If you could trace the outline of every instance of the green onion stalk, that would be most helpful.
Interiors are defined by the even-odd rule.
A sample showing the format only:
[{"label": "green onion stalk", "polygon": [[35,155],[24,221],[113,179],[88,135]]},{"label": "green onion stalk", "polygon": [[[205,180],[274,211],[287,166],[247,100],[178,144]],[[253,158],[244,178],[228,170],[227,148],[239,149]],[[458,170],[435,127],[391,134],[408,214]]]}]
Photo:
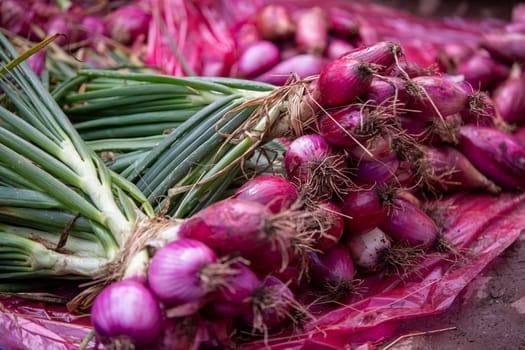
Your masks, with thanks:
[{"label": "green onion stalk", "polygon": [[[230,183],[238,180],[245,163],[253,163],[261,144],[299,128],[291,128],[289,122],[302,123],[293,106],[305,91],[306,81],[301,81],[279,88],[270,85],[228,78],[186,77],[182,78],[144,73],[99,69],[81,70],[50,93],[26,64],[23,62],[6,70],[0,77],[0,87],[6,97],[0,109],[0,285],[11,291],[19,285],[29,286],[39,279],[87,279],[86,288],[69,304],[73,308],[87,308],[96,294],[107,284],[122,278],[144,278],[151,248],[177,238],[177,228],[181,220],[226,195]],[[145,128],[148,124],[148,118],[165,125],[147,134],[108,135],[103,133],[83,134],[85,130],[100,132],[108,128],[117,129],[137,125]],[[0,34],[0,65],[5,67],[18,55],[7,39]],[[127,158],[112,169],[110,152],[121,154]],[[79,94],[79,84],[93,88]]]}]

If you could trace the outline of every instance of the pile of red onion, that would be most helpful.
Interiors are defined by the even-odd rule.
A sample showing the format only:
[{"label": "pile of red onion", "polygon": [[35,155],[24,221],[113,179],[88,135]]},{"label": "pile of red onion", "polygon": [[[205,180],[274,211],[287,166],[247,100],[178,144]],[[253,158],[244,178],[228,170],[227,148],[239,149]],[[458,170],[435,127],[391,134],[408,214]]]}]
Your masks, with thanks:
[{"label": "pile of red onion", "polygon": [[[98,336],[106,344],[159,345],[171,336],[167,329],[177,328],[190,318],[198,324],[186,336],[198,340],[204,348],[223,348],[277,335],[285,329],[292,334],[321,314],[337,307],[346,300],[359,298],[360,279],[366,276],[402,276],[411,271],[425,256],[449,257],[460,253],[442,237],[442,223],[431,204],[433,199],[459,192],[498,194],[502,191],[521,191],[525,186],[525,144],[508,132],[509,120],[503,121],[498,108],[489,93],[474,88],[463,76],[414,69],[397,43],[384,41],[350,50],[324,66],[308,85],[310,108],[303,109],[316,121],[304,127],[304,134],[288,140],[283,169],[274,175],[261,175],[248,180],[230,197],[210,205],[183,222],[179,228],[178,239],[155,251],[150,263],[147,281],[122,281],[109,286],[95,300],[91,316]],[[129,317],[144,320],[139,324],[129,324]],[[114,297],[113,289],[119,289],[120,299]]]}]

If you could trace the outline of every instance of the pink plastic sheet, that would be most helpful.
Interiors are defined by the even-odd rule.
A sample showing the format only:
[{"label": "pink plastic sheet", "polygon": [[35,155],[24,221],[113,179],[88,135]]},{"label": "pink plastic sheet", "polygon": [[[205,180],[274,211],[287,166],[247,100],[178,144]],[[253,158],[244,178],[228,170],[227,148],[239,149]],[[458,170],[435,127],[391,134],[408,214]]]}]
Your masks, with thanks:
[{"label": "pink plastic sheet", "polygon": [[[395,275],[382,279],[375,275],[366,277],[363,282],[362,294],[348,299],[343,306],[324,311],[313,321],[307,323],[302,331],[272,337],[268,340],[271,350],[339,349],[349,347],[364,350],[371,350],[393,335],[399,323],[406,319],[432,315],[446,311],[464,287],[484,269],[486,265],[513,243],[525,228],[525,194],[507,193],[497,196],[465,193],[452,196],[437,202],[437,207],[442,211],[445,237],[463,251],[464,259],[455,262],[442,256],[429,256],[411,273],[401,278]],[[90,329],[88,317],[69,314],[64,307],[9,298],[1,300],[0,304],[3,311],[0,315],[0,347],[16,350],[29,349],[76,349]],[[258,342],[243,346],[245,350],[268,349],[264,343]],[[87,349],[95,347],[93,341]]]}]

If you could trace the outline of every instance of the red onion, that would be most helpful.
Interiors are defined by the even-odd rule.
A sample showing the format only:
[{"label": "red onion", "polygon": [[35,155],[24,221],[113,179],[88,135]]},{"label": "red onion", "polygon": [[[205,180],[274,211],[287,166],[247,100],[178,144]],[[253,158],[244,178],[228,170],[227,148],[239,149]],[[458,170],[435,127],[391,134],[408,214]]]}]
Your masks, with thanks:
[{"label": "red onion", "polygon": [[[374,161],[385,157],[390,155],[393,151],[391,141],[391,136],[388,132],[385,134],[372,135],[359,145],[347,148],[344,150],[348,153],[349,157],[355,160],[366,161]],[[370,125],[373,126],[374,122]],[[381,129],[377,129],[376,132],[379,130]]]},{"label": "red onion", "polygon": [[309,267],[309,272],[311,279],[311,285],[329,295],[324,296],[331,300],[341,300],[355,289],[355,284],[354,280],[355,270],[353,261],[350,252],[346,246],[342,244],[337,244],[321,253],[312,252],[310,256]]},{"label": "red onion", "polygon": [[420,113],[409,113],[399,116],[398,118],[404,131],[405,131],[418,142],[428,144],[450,143],[453,144],[457,143],[459,136],[459,128],[464,120],[460,114],[454,114],[446,116],[442,119],[435,118],[428,120],[422,119]]},{"label": "red onion", "polygon": [[400,45],[392,42],[382,41],[374,44],[361,46],[345,54],[340,58],[362,61],[380,66],[377,72],[382,73],[389,70],[396,62],[396,57],[399,57],[403,53]]},{"label": "red onion", "polygon": [[46,26],[46,35],[62,34],[54,41],[58,44],[62,45],[66,44],[73,43],[78,39],[77,33],[73,30],[72,21],[69,17],[63,14],[59,14],[52,17],[47,21]]},{"label": "red onion", "polygon": [[326,59],[318,56],[307,54],[294,56],[277,64],[267,71],[254,78],[255,80],[276,85],[283,85],[289,81],[292,74],[297,75],[298,78],[305,78],[314,75],[319,74],[326,64]]},{"label": "red onion", "polygon": [[341,58],[327,64],[322,70],[319,77],[320,101],[321,105],[325,107],[332,107],[348,105],[356,98],[366,93],[373,77],[374,71],[374,67],[369,63],[348,58]]},{"label": "red onion", "polygon": [[237,64],[238,76],[247,79],[252,78],[266,71],[276,65],[280,60],[280,50],[278,46],[271,41],[259,40],[247,46],[240,54]]},{"label": "red onion", "polygon": [[250,296],[261,283],[258,277],[252,270],[242,263],[236,263],[231,266],[232,268],[238,271],[232,275],[227,277],[225,286],[222,287],[214,294],[210,303],[205,309],[213,314],[225,317],[237,317],[246,315],[250,312],[252,307],[248,301]]},{"label": "red onion", "polygon": [[324,54],[328,59],[333,60],[340,58],[343,55],[347,53],[356,47],[346,40],[335,37],[330,37]]},{"label": "red onion", "polygon": [[298,307],[298,305],[293,294],[286,284],[280,280],[272,276],[267,276],[263,281],[259,287],[254,290],[248,299],[253,308],[251,313],[242,320],[249,325],[251,325],[254,330],[266,333],[269,330],[279,329],[287,322],[291,320],[292,311]]},{"label": "red onion", "polygon": [[496,87],[492,94],[492,98],[496,106],[496,108],[499,114],[504,121],[511,124],[520,124],[525,122],[525,78],[523,75],[519,66],[515,65],[513,68],[511,73],[507,79]]},{"label": "red onion", "polygon": [[114,342],[118,342],[123,348],[127,348],[123,345],[131,346],[130,348],[144,346],[154,341],[160,333],[162,318],[160,305],[149,289],[140,283],[128,280],[124,280],[111,284],[100,292],[95,299],[91,311],[91,319],[97,335],[102,338],[102,342],[106,345],[110,345]]},{"label": "red onion", "polygon": [[403,198],[394,198],[392,207],[386,218],[378,227],[385,232],[398,240],[407,242],[412,245],[423,248],[429,248],[436,242],[439,236],[439,229],[430,216],[429,216],[422,210],[409,201]]},{"label": "red onion", "polygon": [[326,13],[321,7],[311,7],[300,11],[295,19],[296,28],[295,33],[295,43],[302,52],[317,55],[321,55],[325,50],[328,40],[328,22]]},{"label": "red onion", "polygon": [[336,152],[322,136],[315,134],[310,134],[301,136],[292,141],[285,155],[285,166],[288,177],[299,189],[301,193],[311,198],[329,198],[334,194],[340,194],[345,192],[349,184],[348,182],[346,160],[344,155]]},{"label": "red onion", "polygon": [[516,22],[507,24],[504,28],[505,32],[512,33],[525,33],[525,21],[523,22]]},{"label": "red onion", "polygon": [[159,300],[171,306],[202,302],[205,296],[216,289],[224,283],[226,273],[229,271],[225,265],[218,262],[217,256],[212,249],[202,242],[191,239],[180,239],[169,243],[158,250],[151,260],[148,275],[148,283],[150,288]]},{"label": "red onion", "polygon": [[483,126],[463,125],[460,131],[461,138],[458,148],[472,163],[477,169],[498,185],[510,189],[523,188],[525,184],[525,147],[513,136],[495,128]]},{"label": "red onion", "polygon": [[358,145],[364,139],[359,135],[359,131],[363,123],[363,114],[361,110],[355,106],[352,105],[327,112],[319,118],[319,131],[321,136],[330,144],[336,147],[345,148]]},{"label": "red onion", "polygon": [[481,90],[486,90],[492,88],[494,84],[499,82],[507,77],[509,73],[509,70],[508,66],[498,61],[483,53],[476,53],[459,65],[456,73],[464,76],[465,81],[472,85],[474,88],[478,88]]},{"label": "red onion", "polygon": [[35,73],[37,76],[41,76],[42,73],[46,67],[47,52],[47,48],[44,48],[39,50],[28,58],[26,61],[27,63]]},{"label": "red onion", "polygon": [[500,116],[494,101],[487,93],[481,92],[477,92],[470,95],[468,99],[468,107],[461,112],[461,118],[465,124],[470,124],[491,126],[495,126],[499,123],[504,123]]},{"label": "red onion", "polygon": [[464,43],[458,42],[449,42],[451,43],[446,43],[440,47],[437,55],[437,59],[438,63],[443,71],[447,73],[455,73],[458,65],[470,57],[473,53],[473,49],[469,46]]},{"label": "red onion", "polygon": [[123,44],[132,44],[138,37],[142,35],[146,36],[148,32],[151,15],[139,6],[135,5],[126,5],[118,8],[112,12],[110,14],[107,19],[108,28],[111,38]]},{"label": "red onion", "polygon": [[287,8],[281,5],[275,4],[269,4],[260,9],[256,16],[256,25],[262,37],[263,38],[269,40],[282,40],[291,37],[295,30],[295,26],[291,18],[291,16]]},{"label": "red onion", "polygon": [[399,64],[395,66],[390,74],[390,76],[405,78],[407,77],[412,78],[423,76],[427,76],[436,74],[436,70],[431,67],[425,68],[414,62],[402,60]]},{"label": "red onion", "polygon": [[0,2],[0,27],[8,30],[13,33],[24,37],[29,35],[31,31],[30,26],[34,16],[32,8],[27,6],[28,4],[23,1],[16,0],[4,0]]},{"label": "red onion", "polygon": [[107,25],[105,20],[100,17],[94,16],[86,16],[82,18],[81,25],[85,37],[89,40],[97,39],[102,36],[108,36],[108,30]]},{"label": "red onion", "polygon": [[525,60],[525,34],[519,33],[489,33],[484,35],[480,43],[481,47],[485,49],[494,57],[510,63],[517,61],[521,61]]},{"label": "red onion", "polygon": [[383,269],[383,256],[392,246],[391,238],[380,229],[376,227],[370,230],[362,232],[358,234],[351,235],[346,243],[355,265],[371,271],[374,271]]},{"label": "red onion", "polygon": [[[325,200],[317,203],[318,210],[314,211],[314,215],[318,215],[321,226],[319,234],[315,238],[316,242],[314,245],[316,249],[325,250],[337,244],[343,234],[344,228],[344,220],[341,208],[332,201]],[[322,223],[326,221],[326,225]]]},{"label": "red onion", "polygon": [[460,152],[456,148],[449,146],[421,146],[424,151],[424,155],[419,169],[423,179],[424,184],[432,191],[437,191],[437,193],[450,192],[473,189],[482,189],[492,193],[498,193],[500,190],[493,182],[475,168],[469,160]]},{"label": "red onion", "polygon": [[240,199],[227,199],[212,204],[198,212],[182,224],[179,230],[180,237],[199,240],[203,242],[220,255],[228,254],[241,256],[253,262],[260,256],[266,256],[264,263],[267,269],[287,265],[291,238],[301,235],[294,225],[294,214],[287,211],[274,215],[267,206],[257,202]]},{"label": "red onion", "polygon": [[299,199],[299,194],[295,186],[289,181],[280,176],[268,175],[261,175],[246,181],[235,193],[232,198],[255,201],[267,206],[273,214],[289,208]]},{"label": "red onion", "polygon": [[359,186],[379,184],[383,184],[391,180],[395,175],[399,166],[399,160],[396,154],[393,153],[383,158],[371,161],[359,161],[352,163],[351,167],[352,169],[352,179],[355,184]]},{"label": "red onion", "polygon": [[375,101],[376,104],[380,104],[386,101],[392,101],[392,103],[398,103],[400,107],[404,106],[408,99],[408,95],[405,89],[405,81],[398,77],[384,77],[380,78],[373,78],[369,88],[368,93],[366,99],[370,101]]},{"label": "red onion", "polygon": [[525,145],[525,124],[518,126],[513,132],[512,134],[514,138],[522,144]]},{"label": "red onion", "polygon": [[376,189],[370,190],[362,190],[349,192],[345,197],[341,207],[344,219],[345,231],[347,234],[354,235],[367,231],[382,224],[386,218],[388,208],[383,199],[380,191]]},{"label": "red onion", "polygon": [[413,109],[420,110],[423,115],[433,115],[442,117],[461,112],[467,104],[468,95],[460,85],[445,77],[441,76],[424,76],[413,78],[406,86],[406,90],[412,97],[406,107]]},{"label": "red onion", "polygon": [[356,37],[359,33],[359,29],[357,21],[346,11],[340,8],[329,6],[327,9],[327,13],[331,32],[332,31],[339,36],[348,40]]},{"label": "red onion", "polygon": [[242,51],[247,47],[252,44],[256,42],[261,40],[260,34],[255,24],[250,22],[242,23],[236,26],[232,29],[232,35],[235,39],[235,41],[239,50]]}]

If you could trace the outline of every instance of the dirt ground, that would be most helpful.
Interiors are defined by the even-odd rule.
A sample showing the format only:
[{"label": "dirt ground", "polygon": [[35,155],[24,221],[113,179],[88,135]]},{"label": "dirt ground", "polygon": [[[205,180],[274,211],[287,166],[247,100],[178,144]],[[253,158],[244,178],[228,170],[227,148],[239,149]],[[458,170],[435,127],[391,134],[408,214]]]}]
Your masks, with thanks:
[{"label": "dirt ground", "polygon": [[463,290],[454,303],[445,313],[439,315],[407,321],[402,324],[399,330],[404,334],[409,333],[415,335],[406,337],[392,339],[384,344],[381,350],[433,350],[437,349],[458,350],[525,350],[525,233],[521,239],[517,241],[495,260]]}]

